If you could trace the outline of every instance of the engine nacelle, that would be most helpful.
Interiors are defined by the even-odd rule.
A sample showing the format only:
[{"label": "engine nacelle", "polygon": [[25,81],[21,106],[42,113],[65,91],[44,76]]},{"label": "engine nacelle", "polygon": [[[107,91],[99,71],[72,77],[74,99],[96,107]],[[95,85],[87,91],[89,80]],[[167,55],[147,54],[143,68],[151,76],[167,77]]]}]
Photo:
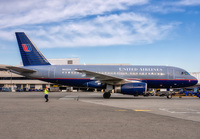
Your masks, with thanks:
[{"label": "engine nacelle", "polygon": [[84,83],[85,88],[86,87],[93,88],[105,88],[105,84],[100,83],[102,82],[96,81],[89,81],[91,82]]},{"label": "engine nacelle", "polygon": [[131,95],[137,96],[139,95],[143,95],[147,90],[147,85],[148,84],[144,83],[138,82],[140,83],[131,83],[123,84],[120,86],[115,86],[115,92],[118,93],[126,94]]}]

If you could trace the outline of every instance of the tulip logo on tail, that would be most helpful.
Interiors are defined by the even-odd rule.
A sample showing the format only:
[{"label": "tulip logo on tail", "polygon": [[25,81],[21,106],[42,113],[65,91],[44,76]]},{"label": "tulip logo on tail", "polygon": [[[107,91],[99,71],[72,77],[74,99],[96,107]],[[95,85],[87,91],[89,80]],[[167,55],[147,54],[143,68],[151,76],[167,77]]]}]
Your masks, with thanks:
[{"label": "tulip logo on tail", "polygon": [[33,49],[31,49],[31,45],[29,44],[22,44],[23,49],[25,52],[29,52]]}]

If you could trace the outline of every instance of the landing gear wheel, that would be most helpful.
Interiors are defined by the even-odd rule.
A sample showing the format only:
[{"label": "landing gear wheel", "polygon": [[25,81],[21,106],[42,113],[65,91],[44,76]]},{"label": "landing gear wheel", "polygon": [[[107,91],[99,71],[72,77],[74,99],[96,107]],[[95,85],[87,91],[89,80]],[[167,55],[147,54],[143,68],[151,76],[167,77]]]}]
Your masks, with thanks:
[{"label": "landing gear wheel", "polygon": [[103,94],[103,96],[105,99],[109,99],[111,95],[111,94],[107,92]]},{"label": "landing gear wheel", "polygon": [[167,98],[170,99],[172,98],[172,95],[167,95]]}]

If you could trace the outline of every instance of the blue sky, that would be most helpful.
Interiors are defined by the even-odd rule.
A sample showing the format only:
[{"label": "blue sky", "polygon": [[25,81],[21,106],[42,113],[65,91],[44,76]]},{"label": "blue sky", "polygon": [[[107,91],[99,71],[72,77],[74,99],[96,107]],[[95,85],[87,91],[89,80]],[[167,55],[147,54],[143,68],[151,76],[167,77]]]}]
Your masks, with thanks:
[{"label": "blue sky", "polygon": [[200,46],[200,0],[141,0],[81,0],[26,0],[0,0],[0,64],[13,65],[19,65],[21,59],[17,45],[14,32],[19,31],[25,32],[48,59],[55,58],[67,58],[76,57],[80,58],[80,63],[90,64],[113,63],[128,63],[134,65],[166,65],[180,67],[192,72],[200,72],[200,64],[199,60]]}]

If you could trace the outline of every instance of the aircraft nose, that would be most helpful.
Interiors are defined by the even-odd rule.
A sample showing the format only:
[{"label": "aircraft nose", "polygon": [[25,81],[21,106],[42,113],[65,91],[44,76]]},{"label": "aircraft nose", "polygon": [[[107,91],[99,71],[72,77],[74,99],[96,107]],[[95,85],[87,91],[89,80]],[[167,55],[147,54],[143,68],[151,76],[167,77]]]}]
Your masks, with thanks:
[{"label": "aircraft nose", "polygon": [[198,79],[196,77],[192,76],[192,82],[191,80],[192,85],[196,85],[198,83]]}]

